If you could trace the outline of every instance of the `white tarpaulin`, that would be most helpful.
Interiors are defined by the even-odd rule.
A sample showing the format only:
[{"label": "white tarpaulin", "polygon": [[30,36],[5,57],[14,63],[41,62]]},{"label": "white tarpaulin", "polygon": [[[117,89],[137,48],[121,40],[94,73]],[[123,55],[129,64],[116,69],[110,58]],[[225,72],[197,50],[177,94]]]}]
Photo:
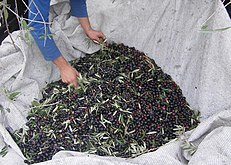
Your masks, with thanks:
[{"label": "white tarpaulin", "polygon": [[[132,159],[126,159],[110,157],[103,157],[74,152],[63,151],[56,154],[51,161],[40,163],[42,165],[74,164],[85,165],[112,165],[116,164],[127,165],[179,165],[183,164],[198,165],[226,165],[231,164],[231,75],[231,30],[206,33],[201,31],[202,24],[207,29],[218,29],[231,26],[231,22],[220,0],[141,0],[88,0],[88,10],[91,23],[94,28],[102,31],[110,40],[132,46],[146,53],[155,60],[157,64],[178,83],[192,108],[201,112],[203,121],[194,131],[188,132],[185,136],[197,149],[193,156],[182,150],[180,146],[183,140],[173,141],[154,152],[148,153]],[[12,43],[9,37],[5,39],[0,48],[0,103],[3,107],[0,118],[0,150],[8,144],[8,154],[0,160],[0,165],[23,165],[23,155],[6,130],[16,130],[25,124],[29,106],[33,99],[41,97],[40,90],[48,83],[59,78],[59,73],[53,64],[45,61],[34,43],[27,44],[22,36],[25,32],[16,31],[12,34],[16,48]],[[69,16],[70,9],[69,2],[64,0],[53,0],[50,17],[52,22],[51,30],[55,34],[54,38],[63,55],[69,60],[85,54],[81,52],[90,53],[100,48],[90,41],[84,34],[76,18]],[[16,91],[21,93],[13,102],[7,98],[7,94]]]}]

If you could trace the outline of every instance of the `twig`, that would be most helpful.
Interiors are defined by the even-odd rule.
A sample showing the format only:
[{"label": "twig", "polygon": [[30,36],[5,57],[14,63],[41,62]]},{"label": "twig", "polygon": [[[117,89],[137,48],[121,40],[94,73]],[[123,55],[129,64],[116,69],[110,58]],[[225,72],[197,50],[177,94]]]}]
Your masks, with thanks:
[{"label": "twig", "polygon": [[[10,33],[9,26],[7,22],[7,19],[4,13],[4,19],[6,26],[7,33],[8,33],[13,44],[13,45],[17,51],[17,48],[13,39]],[[7,9],[7,5],[4,3],[7,3],[6,0],[2,1],[4,2],[0,2],[3,6],[3,10],[6,12],[8,12]]]}]

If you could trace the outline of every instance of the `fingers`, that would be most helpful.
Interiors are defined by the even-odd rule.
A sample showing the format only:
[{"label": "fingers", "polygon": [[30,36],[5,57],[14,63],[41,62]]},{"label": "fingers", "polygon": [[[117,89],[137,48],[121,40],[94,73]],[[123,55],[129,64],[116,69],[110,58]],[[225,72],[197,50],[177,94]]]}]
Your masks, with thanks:
[{"label": "fingers", "polygon": [[62,79],[63,84],[64,83],[69,83],[67,81]]},{"label": "fingers", "polygon": [[103,39],[104,41],[106,38],[106,36],[101,32],[99,32],[98,37]]},{"label": "fingers", "polygon": [[77,77],[79,77],[79,73],[75,68],[75,70]]},{"label": "fingers", "polygon": [[77,88],[78,87],[77,78],[79,76],[79,72],[78,74],[77,70],[74,69],[75,73],[75,75],[73,79],[68,83],[71,84],[75,87],[73,88]]},{"label": "fingers", "polygon": [[77,88],[78,87],[77,80],[72,81],[71,84],[75,87],[73,88]]},{"label": "fingers", "polygon": [[79,78],[79,73],[75,68],[76,77],[72,82],[73,86],[76,88],[78,87],[77,78],[78,76]]},{"label": "fingers", "polygon": [[62,82],[68,84],[72,84],[76,89],[78,86],[77,79],[74,79],[70,80],[62,80]]},{"label": "fingers", "polygon": [[102,32],[98,31],[92,31],[94,32],[89,35],[89,36],[93,41],[94,42],[97,44],[103,44],[105,41],[106,37]]},{"label": "fingers", "polygon": [[62,82],[69,84],[71,84],[76,88],[78,87],[77,78],[79,75],[78,71],[74,68],[70,66],[68,66],[68,67],[62,70],[61,70],[60,74],[61,72],[61,76]]},{"label": "fingers", "polygon": [[106,36],[101,32],[100,31],[98,37],[101,44],[105,42],[106,38]]},{"label": "fingers", "polygon": [[95,42],[97,44],[101,44],[102,42],[101,37],[97,36],[96,37],[92,39],[94,43]]}]

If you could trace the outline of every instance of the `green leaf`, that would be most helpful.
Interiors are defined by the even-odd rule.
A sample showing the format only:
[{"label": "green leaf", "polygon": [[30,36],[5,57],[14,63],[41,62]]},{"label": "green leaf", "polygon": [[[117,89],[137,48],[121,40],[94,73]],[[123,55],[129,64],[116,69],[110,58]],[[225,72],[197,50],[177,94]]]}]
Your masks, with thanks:
[{"label": "green leaf", "polygon": [[38,38],[41,39],[46,39],[48,37],[50,40],[51,38],[52,37],[56,34],[50,33],[52,34],[43,35]]},{"label": "green leaf", "polygon": [[120,145],[124,145],[125,144],[124,140],[120,139],[122,140],[117,139],[116,140]]},{"label": "green leaf", "polygon": [[7,152],[8,154],[8,149],[7,145],[5,145],[0,152],[0,154],[2,157],[6,156]]},{"label": "green leaf", "polygon": [[204,25],[200,28],[204,30],[208,28],[208,25]]},{"label": "green leaf", "polygon": [[6,110],[9,114],[10,112],[10,108],[7,108]]},{"label": "green leaf", "polygon": [[3,13],[5,18],[5,20],[7,20],[9,16],[8,10],[4,7],[3,9]]},{"label": "green leaf", "polygon": [[231,28],[231,26],[229,27],[222,28],[214,29],[207,29],[207,26],[205,27],[202,26],[201,31],[204,32],[222,32],[227,30]]},{"label": "green leaf", "polygon": [[40,106],[40,103],[36,101],[34,101],[31,103],[32,107],[35,107]]},{"label": "green leaf", "polygon": [[162,88],[163,91],[168,92],[172,92],[172,90],[167,88]]},{"label": "green leaf", "polygon": [[53,33],[46,35],[50,38],[56,35]]},{"label": "green leaf", "polygon": [[22,20],[21,25],[23,30],[27,30],[28,29],[27,22],[24,20]]},{"label": "green leaf", "polygon": [[8,97],[10,100],[14,101],[20,93],[21,92],[13,92],[9,94]]},{"label": "green leaf", "polygon": [[32,27],[28,27],[27,23],[23,18],[21,22],[21,27],[23,31],[23,39],[24,39],[26,43],[30,45],[32,43],[31,40],[29,31],[30,31],[34,29]]},{"label": "green leaf", "polygon": [[0,104],[0,111],[3,112],[4,110],[3,106]]},{"label": "green leaf", "polygon": [[122,114],[121,117],[120,122],[123,123],[121,124],[125,126],[124,120],[124,116]]},{"label": "green leaf", "polygon": [[44,39],[45,37],[45,35],[43,35],[38,38],[40,39]]}]

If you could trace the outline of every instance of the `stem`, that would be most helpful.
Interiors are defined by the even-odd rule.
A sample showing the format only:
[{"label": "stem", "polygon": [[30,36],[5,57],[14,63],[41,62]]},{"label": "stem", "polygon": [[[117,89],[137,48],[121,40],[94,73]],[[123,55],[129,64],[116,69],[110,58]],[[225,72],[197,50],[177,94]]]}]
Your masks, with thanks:
[{"label": "stem", "polygon": [[[52,23],[46,22],[45,21],[45,20],[37,6],[34,2],[33,0],[29,5],[30,6],[32,2],[34,4],[38,12],[39,13],[35,13],[31,12],[29,8],[23,0],[22,1],[24,5],[25,5],[29,12],[30,12],[36,15],[39,14],[40,14],[43,21],[37,21],[33,19],[33,20],[25,18],[21,18],[18,14],[18,9],[16,0],[15,0],[16,10],[16,12],[11,9],[11,8],[6,5],[8,3],[6,2],[7,3],[0,2],[3,6],[3,10],[9,9],[8,10],[15,15],[19,23],[19,27],[20,25],[20,21],[18,20],[26,20],[32,22],[40,23],[44,24],[44,29],[45,33],[44,37],[45,35],[44,42],[44,47],[46,43],[47,30],[46,25],[48,25]],[[9,35],[12,41],[15,48],[17,49],[16,45],[15,44],[11,35],[10,34],[9,28],[7,22],[6,18],[5,21],[7,30],[7,32]],[[30,24],[29,22],[28,26]]]},{"label": "stem", "polygon": [[[202,23],[202,27],[216,14],[219,8],[217,7],[215,11],[209,16],[209,19],[208,17],[204,23]],[[224,6],[226,7],[231,4],[231,1]],[[222,2],[223,4],[225,0],[223,0]]]},{"label": "stem", "polygon": [[[11,9],[9,7],[2,3],[5,8],[6,8],[11,12],[17,17],[23,19],[21,20],[26,20],[32,22],[40,23],[47,24],[48,25],[52,23],[48,22],[43,21],[45,22],[41,21],[37,21],[33,19],[33,20],[25,18],[21,18],[18,14]],[[35,12],[34,14],[36,14]],[[0,1],[0,3],[1,3],[1,2]]]},{"label": "stem", "polygon": [[[17,48],[13,39],[10,33],[10,31],[9,26],[7,22],[7,19],[4,15],[4,20],[5,22],[8,35],[9,35],[14,47],[15,47],[16,51],[17,49]],[[6,6],[3,2],[3,10],[7,10]]]},{"label": "stem", "polygon": [[231,4],[231,1],[224,6],[226,7]]},{"label": "stem", "polygon": [[55,105],[61,102],[59,101],[54,103],[48,104],[43,104],[38,106],[32,107],[31,106],[30,111],[31,109],[40,108],[47,106],[50,106]]}]

